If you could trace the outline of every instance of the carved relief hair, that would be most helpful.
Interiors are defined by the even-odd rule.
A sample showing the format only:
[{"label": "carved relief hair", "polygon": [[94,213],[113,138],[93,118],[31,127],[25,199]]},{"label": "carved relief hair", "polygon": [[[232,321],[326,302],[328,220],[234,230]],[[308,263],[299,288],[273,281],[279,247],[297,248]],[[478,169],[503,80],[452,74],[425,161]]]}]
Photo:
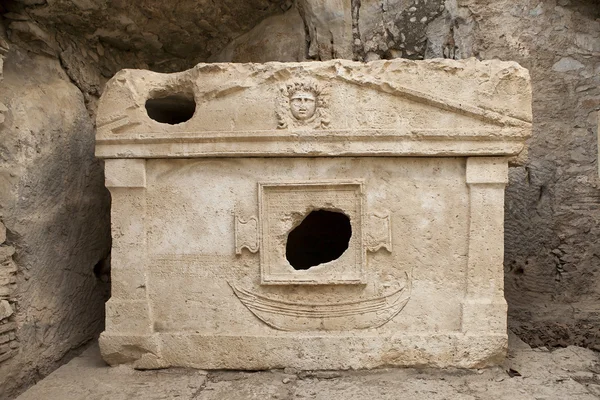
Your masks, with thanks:
[{"label": "carved relief hair", "polygon": [[310,92],[314,94],[315,98],[319,98],[320,94],[321,94],[321,90],[319,86],[316,82],[312,81],[296,81],[286,85],[287,92],[288,98],[292,98],[295,93],[300,92]]}]

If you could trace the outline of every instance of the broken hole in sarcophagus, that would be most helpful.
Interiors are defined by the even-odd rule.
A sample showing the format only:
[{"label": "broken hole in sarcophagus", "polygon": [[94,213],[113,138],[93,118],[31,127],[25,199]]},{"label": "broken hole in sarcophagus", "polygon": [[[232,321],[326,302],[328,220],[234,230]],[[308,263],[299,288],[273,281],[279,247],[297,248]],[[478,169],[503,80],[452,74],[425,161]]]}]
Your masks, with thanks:
[{"label": "broken hole in sarcophagus", "polygon": [[286,246],[286,258],[293,268],[297,270],[303,270],[338,259],[348,248],[350,239],[352,235],[352,229],[349,217],[343,213],[319,209],[312,211],[304,218],[300,224],[289,233]]},{"label": "broken hole in sarcophagus", "polygon": [[179,94],[166,95],[148,99],[145,104],[145,106],[148,116],[152,119],[158,122],[173,125],[185,122],[192,118],[196,109],[196,104],[191,94],[183,93]]}]

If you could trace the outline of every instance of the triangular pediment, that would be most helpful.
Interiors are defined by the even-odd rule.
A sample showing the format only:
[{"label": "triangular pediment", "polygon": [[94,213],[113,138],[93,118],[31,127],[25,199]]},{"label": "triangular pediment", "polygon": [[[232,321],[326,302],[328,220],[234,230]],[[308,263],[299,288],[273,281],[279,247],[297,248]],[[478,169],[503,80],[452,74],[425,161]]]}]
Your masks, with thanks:
[{"label": "triangular pediment", "polygon": [[[246,64],[201,64],[190,70],[176,74],[164,74],[135,70],[122,71],[108,83],[100,103],[97,120],[99,157],[110,157],[114,151],[124,152],[129,143],[131,153],[140,150],[138,157],[154,156],[159,157],[254,155],[357,155],[380,154],[386,155],[453,154],[516,154],[531,130],[531,94],[527,72],[515,63],[441,60],[425,62],[400,60],[376,62],[367,64],[335,60],[331,62]],[[146,101],[162,97],[194,98],[195,111],[186,122],[174,125],[153,120],[147,111]],[[469,147],[469,141],[479,143]],[[441,144],[448,141],[445,150]]]}]

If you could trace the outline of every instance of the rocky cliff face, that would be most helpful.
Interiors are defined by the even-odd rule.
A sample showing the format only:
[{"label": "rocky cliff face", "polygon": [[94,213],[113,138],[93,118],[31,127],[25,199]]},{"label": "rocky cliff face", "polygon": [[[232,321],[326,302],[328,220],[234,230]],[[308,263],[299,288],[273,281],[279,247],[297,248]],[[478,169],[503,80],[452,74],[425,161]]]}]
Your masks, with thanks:
[{"label": "rocky cliff face", "polygon": [[0,72],[4,66],[0,95],[0,218],[7,232],[0,254],[0,398],[9,398],[15,391],[50,371],[62,358],[101,330],[106,284],[94,274],[101,275],[110,246],[108,213],[109,199],[103,185],[102,167],[93,156],[95,106],[106,80],[121,68],[145,68],[166,72],[186,69],[201,61],[254,62],[316,60],[344,58],[368,61],[380,58],[467,58],[514,60],[529,68],[534,86],[534,133],[529,145],[529,158],[517,160],[511,170],[506,205],[505,280],[511,328],[532,345],[579,344],[599,349],[600,247],[599,240],[600,192],[596,157],[597,111],[600,107],[600,4],[595,0],[501,0],[495,1],[455,0],[301,0],[144,1],[94,0],[6,0],[0,6]]},{"label": "rocky cliff face", "polygon": [[[0,85],[0,101],[7,109],[1,126],[0,191],[0,211],[7,234],[5,244],[0,246],[0,268],[0,303],[10,307],[7,320],[0,322],[0,332],[8,333],[10,342],[0,345],[0,393],[10,393],[11,388],[25,382],[32,382],[51,371],[68,352],[93,337],[102,328],[104,289],[94,274],[94,265],[101,264],[108,255],[110,240],[108,228],[109,197],[103,186],[103,175],[100,163],[93,157],[94,129],[84,104],[83,95],[69,80],[58,60],[13,49],[7,55],[4,65],[4,78]],[[2,301],[3,288],[9,289]]]},{"label": "rocky cliff face", "polygon": [[506,296],[509,303],[509,322],[512,329],[532,345],[561,346],[575,344],[600,349],[600,315],[597,308],[600,295],[599,243],[600,193],[597,164],[597,117],[600,103],[600,4],[595,1],[584,1],[518,2],[505,0],[494,2],[493,6],[469,6],[478,24],[476,45],[479,57],[513,59],[529,69],[532,76],[534,132],[529,144],[529,160],[511,171],[506,204],[505,276]]}]

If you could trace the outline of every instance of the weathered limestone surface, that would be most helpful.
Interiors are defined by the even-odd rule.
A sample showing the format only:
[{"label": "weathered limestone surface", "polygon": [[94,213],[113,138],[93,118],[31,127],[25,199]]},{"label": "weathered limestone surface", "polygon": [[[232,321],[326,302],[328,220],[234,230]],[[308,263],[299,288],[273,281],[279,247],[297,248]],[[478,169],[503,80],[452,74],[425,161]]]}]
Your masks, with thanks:
[{"label": "weathered limestone surface", "polygon": [[34,48],[42,47],[47,54],[61,53],[68,42],[74,39],[81,39],[85,44],[84,58],[89,58],[91,63],[99,65],[109,77],[117,71],[111,69],[119,62],[134,65],[141,63],[158,70],[177,70],[204,60],[221,50],[227,43],[249,30],[266,17],[289,9],[293,2],[285,0],[260,0],[182,1],[175,4],[159,0],[147,0],[135,3],[126,1],[107,2],[102,0],[71,1],[19,0],[3,5],[12,40]]},{"label": "weathered limestone surface", "polygon": [[[370,368],[394,365],[419,365],[476,367],[500,362],[506,349],[506,303],[503,296],[503,246],[504,190],[508,177],[508,157],[520,154],[530,131],[530,89],[528,72],[514,63],[469,61],[380,61],[367,64],[339,60],[317,63],[201,64],[188,71],[168,75],[136,70],[123,70],[109,82],[98,106],[96,155],[106,159],[106,182],[112,194],[112,296],[107,305],[107,324],[99,342],[104,358],[111,364],[131,363],[138,368],[181,366],[202,368],[263,369],[287,367],[306,369]],[[177,121],[170,120],[173,105],[189,111]],[[301,228],[311,220],[324,218],[310,228]]]},{"label": "weathered limestone surface", "polygon": [[[188,71],[167,76],[156,73],[131,70],[122,71],[112,79],[102,100],[97,121],[97,156],[104,158],[160,158],[196,156],[337,155],[518,155],[523,148],[523,139],[529,135],[530,93],[522,89],[528,85],[528,74],[513,63],[479,62],[473,59],[460,64],[442,60],[419,63],[405,61],[371,63],[364,71],[357,67],[361,64],[338,60],[327,64],[305,63],[287,70],[276,63],[246,67],[237,65],[201,64]],[[288,100],[275,83],[295,82],[309,76],[323,93],[318,100],[321,104],[310,122],[298,125],[286,109]],[[189,121],[173,125],[161,123],[148,117],[145,100],[158,100],[166,97],[180,108],[193,103]],[[302,136],[295,131],[301,128],[306,131]],[[406,98],[406,102],[398,102],[396,98]]]},{"label": "weathered limestone surface", "polygon": [[26,382],[32,383],[52,370],[60,359],[102,330],[102,306],[105,299],[105,288],[94,275],[94,266],[108,255],[110,240],[108,226],[108,194],[103,185],[102,165],[93,156],[93,128],[85,107],[82,94],[68,79],[57,60],[28,53],[13,47],[4,60],[3,79],[0,83],[0,103],[6,106],[0,130],[0,399],[8,398]]},{"label": "weathered limestone surface", "polygon": [[306,36],[304,22],[297,7],[292,7],[287,12],[268,17],[255,26],[251,31],[247,32],[228,43],[224,49],[208,58],[210,62],[251,62],[262,63],[272,61],[288,62],[292,61],[304,61],[306,57]]}]

